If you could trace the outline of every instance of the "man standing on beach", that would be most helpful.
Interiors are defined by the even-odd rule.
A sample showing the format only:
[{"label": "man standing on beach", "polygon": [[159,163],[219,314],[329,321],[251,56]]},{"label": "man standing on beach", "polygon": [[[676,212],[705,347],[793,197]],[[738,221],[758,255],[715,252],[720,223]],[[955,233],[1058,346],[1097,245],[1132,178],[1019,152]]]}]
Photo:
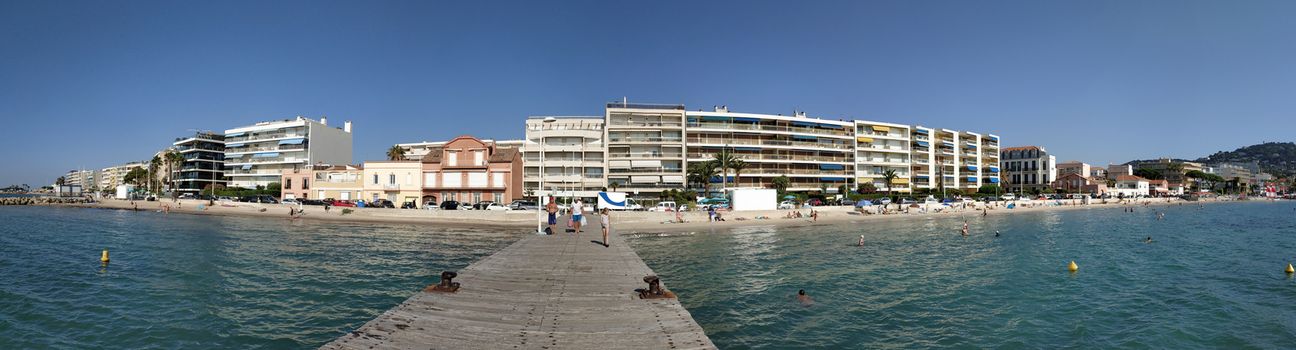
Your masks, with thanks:
[{"label": "man standing on beach", "polygon": [[582,200],[578,199],[572,203],[571,215],[572,223],[574,230],[575,234],[579,235],[581,231],[581,227],[583,210],[583,205]]},{"label": "man standing on beach", "polygon": [[555,202],[553,197],[550,196],[546,205],[546,209],[548,216],[549,234],[553,234],[556,229],[558,207]]}]

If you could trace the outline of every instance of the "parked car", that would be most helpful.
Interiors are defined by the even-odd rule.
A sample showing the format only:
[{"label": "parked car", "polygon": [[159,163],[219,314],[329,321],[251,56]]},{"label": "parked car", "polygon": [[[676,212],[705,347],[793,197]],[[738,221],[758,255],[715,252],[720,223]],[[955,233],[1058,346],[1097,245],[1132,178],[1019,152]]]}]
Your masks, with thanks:
[{"label": "parked car", "polygon": [[823,206],[823,201],[817,198],[813,198],[809,200],[805,203],[811,206]]},{"label": "parked car", "polygon": [[417,209],[417,203],[412,201],[403,202],[400,208],[403,209]]},{"label": "parked car", "polygon": [[482,201],[475,204],[473,204],[472,209],[475,210],[487,210],[487,208],[491,205],[495,203],[491,201]]},{"label": "parked car", "polygon": [[538,210],[539,206],[534,201],[515,200],[508,206],[513,210]]},{"label": "parked car", "polygon": [[329,205],[339,207],[354,207],[358,206],[353,202],[348,200],[330,200],[329,202],[328,200]]},{"label": "parked car", "polygon": [[626,203],[625,210],[636,211],[642,211],[646,209],[643,206],[633,199],[631,198],[626,198]]},{"label": "parked car", "polygon": [[273,197],[268,195],[262,195],[257,197],[258,202],[263,203],[272,204],[276,204],[280,202]]},{"label": "parked car", "polygon": [[154,196],[150,195],[145,198],[146,201],[157,201],[157,198]]},{"label": "parked car", "polygon": [[448,200],[440,203],[439,207],[442,209],[447,210],[458,210],[461,205],[458,201]]},{"label": "parked car", "polygon": [[326,203],[322,200],[304,199],[303,199],[299,201],[302,205],[323,205]]},{"label": "parked car", "polygon": [[892,203],[892,202],[891,198],[888,197],[884,197],[877,201],[878,204],[884,205],[888,205]]},{"label": "parked car", "polygon": [[504,211],[513,210],[508,206],[507,206],[500,204],[491,202],[487,202],[490,203],[483,209],[485,210],[496,211]]},{"label": "parked car", "polygon": [[196,199],[203,200],[215,200],[215,197],[211,195],[203,195],[199,194],[201,195],[196,196]]},{"label": "parked car", "polygon": [[658,212],[669,212],[677,210],[677,204],[673,201],[664,201],[657,204],[657,205],[649,209],[649,211]]},{"label": "parked car", "polygon": [[796,208],[798,203],[796,201],[792,200],[785,200],[778,204],[777,209],[782,210],[790,210]]},{"label": "parked car", "polygon": [[281,201],[282,204],[298,205],[300,202],[293,198],[286,198]]},{"label": "parked car", "polygon": [[917,204],[917,201],[913,198],[906,197],[900,199],[900,204],[904,205],[908,205]]},{"label": "parked car", "polygon": [[196,196],[192,193],[185,193],[178,196],[179,199],[194,199],[195,197]]},{"label": "parked car", "polygon": [[839,201],[838,205],[845,206],[854,206],[856,203],[856,201],[851,199],[843,199]]},{"label": "parked car", "polygon": [[224,201],[235,201],[237,200],[233,197],[229,196],[221,196],[217,197],[217,200]]},{"label": "parked car", "polygon": [[378,199],[371,202],[366,203],[366,207],[383,208],[396,208],[395,204],[392,201],[384,199]]},{"label": "parked car", "polygon": [[1005,201],[1013,201],[1017,199],[1015,194],[1011,193],[1006,193],[1001,196],[1001,198]]}]

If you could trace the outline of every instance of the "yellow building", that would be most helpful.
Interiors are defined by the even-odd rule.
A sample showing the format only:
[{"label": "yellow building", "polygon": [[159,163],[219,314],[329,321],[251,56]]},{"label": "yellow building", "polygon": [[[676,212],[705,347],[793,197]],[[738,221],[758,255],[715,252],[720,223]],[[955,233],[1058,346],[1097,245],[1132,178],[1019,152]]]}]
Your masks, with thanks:
[{"label": "yellow building", "polygon": [[406,202],[413,202],[418,206],[423,192],[422,185],[422,163],[417,161],[370,161],[363,164],[363,195],[361,199],[370,202],[380,199],[385,199],[394,203],[398,207]]}]

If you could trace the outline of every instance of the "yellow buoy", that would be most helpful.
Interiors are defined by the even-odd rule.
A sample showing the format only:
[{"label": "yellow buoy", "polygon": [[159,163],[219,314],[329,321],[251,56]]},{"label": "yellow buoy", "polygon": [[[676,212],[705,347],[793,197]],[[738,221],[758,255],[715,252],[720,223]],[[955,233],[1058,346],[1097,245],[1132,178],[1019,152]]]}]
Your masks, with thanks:
[{"label": "yellow buoy", "polygon": [[101,262],[106,265],[109,261],[109,253],[107,249],[106,249],[102,251]]},{"label": "yellow buoy", "polygon": [[1068,266],[1068,270],[1072,272],[1074,272],[1078,271],[1078,265],[1073,261],[1071,261]]},{"label": "yellow buoy", "polygon": [[1286,268],[1285,272],[1289,274],[1296,273],[1296,269],[1294,269],[1292,264],[1290,262]]}]

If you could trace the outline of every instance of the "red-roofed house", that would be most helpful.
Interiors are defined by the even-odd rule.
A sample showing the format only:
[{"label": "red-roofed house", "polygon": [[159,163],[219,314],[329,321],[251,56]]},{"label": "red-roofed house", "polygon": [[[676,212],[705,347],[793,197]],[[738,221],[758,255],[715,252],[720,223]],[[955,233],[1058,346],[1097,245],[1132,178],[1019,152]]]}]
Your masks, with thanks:
[{"label": "red-roofed house", "polygon": [[1150,180],[1138,176],[1130,175],[1119,175],[1116,179],[1116,187],[1111,191],[1122,197],[1132,197],[1149,196]]}]

